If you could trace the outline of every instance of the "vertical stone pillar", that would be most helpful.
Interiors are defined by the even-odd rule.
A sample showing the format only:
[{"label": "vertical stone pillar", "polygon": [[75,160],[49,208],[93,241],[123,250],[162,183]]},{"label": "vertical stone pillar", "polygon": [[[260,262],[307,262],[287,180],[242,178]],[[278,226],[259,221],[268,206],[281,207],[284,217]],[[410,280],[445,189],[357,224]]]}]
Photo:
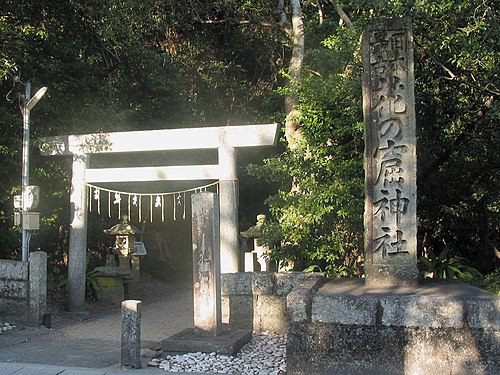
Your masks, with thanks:
[{"label": "vertical stone pillar", "polygon": [[139,369],[142,367],[140,351],[141,345],[141,315],[140,306],[142,302],[138,300],[123,300],[121,306],[121,317],[122,321],[121,340],[121,364],[122,368],[131,369]]},{"label": "vertical stone pillar", "polygon": [[219,182],[220,208],[220,231],[221,271],[224,273],[238,272],[239,254],[239,250],[238,211],[239,202],[238,191],[237,166],[237,159],[236,150],[230,146],[221,146],[218,151],[219,163],[222,176]]},{"label": "vertical stone pillar", "polygon": [[216,194],[209,192],[203,192],[192,195],[192,233],[193,255],[193,278],[194,318],[195,334],[220,335],[222,327],[221,296],[220,282],[221,284],[220,259],[219,216],[218,198]]},{"label": "vertical stone pillar", "polygon": [[416,249],[417,222],[416,217],[416,153],[413,44],[411,25],[408,21],[399,19],[377,20],[366,27],[363,37],[364,81],[363,87],[365,134],[365,261],[366,283],[374,285],[415,285],[418,275]]},{"label": "vertical stone pillar", "polygon": [[31,326],[40,326],[43,322],[44,315],[46,312],[47,284],[47,253],[40,251],[29,253],[29,322]]},{"label": "vertical stone pillar", "polygon": [[85,171],[87,167],[88,157],[86,154],[73,154],[72,174],[70,198],[70,211],[71,219],[69,237],[68,279],[68,297],[69,311],[76,313],[83,312],[83,308],[85,300],[85,282],[86,260],[87,238],[87,190],[85,186]]}]

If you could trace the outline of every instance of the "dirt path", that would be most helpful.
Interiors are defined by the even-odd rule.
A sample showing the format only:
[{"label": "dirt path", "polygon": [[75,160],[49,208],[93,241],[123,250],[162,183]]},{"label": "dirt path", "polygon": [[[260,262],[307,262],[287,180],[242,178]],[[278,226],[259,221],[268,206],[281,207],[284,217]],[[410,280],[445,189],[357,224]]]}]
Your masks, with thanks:
[{"label": "dirt path", "polygon": [[[121,319],[120,308],[104,308],[94,304],[88,307],[92,314],[90,318],[81,322],[77,322],[67,319],[63,313],[53,316],[52,329],[47,329],[43,327],[18,329],[0,334],[0,362],[23,362],[100,368],[114,365],[120,361]],[[158,342],[179,331],[193,326],[193,312],[192,289],[186,285],[176,285],[147,277],[142,277],[141,332],[141,341],[147,346],[154,342]]]}]

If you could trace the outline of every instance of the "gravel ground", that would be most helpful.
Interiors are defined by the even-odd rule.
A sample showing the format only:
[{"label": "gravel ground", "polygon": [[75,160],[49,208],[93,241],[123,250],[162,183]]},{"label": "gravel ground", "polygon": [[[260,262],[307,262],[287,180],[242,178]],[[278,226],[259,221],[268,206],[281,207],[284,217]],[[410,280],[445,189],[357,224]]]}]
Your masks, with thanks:
[{"label": "gravel ground", "polygon": [[190,372],[224,374],[261,375],[277,375],[286,374],[286,336],[274,335],[266,332],[262,333],[254,332],[251,342],[242,347],[236,356],[218,355],[215,353],[190,353],[182,355],[168,355],[163,359],[153,359],[148,365],[157,367],[164,370],[172,372]]},{"label": "gravel ground", "polygon": [[6,322],[0,322],[0,335],[3,332],[11,330],[16,328],[17,327],[13,324]]}]

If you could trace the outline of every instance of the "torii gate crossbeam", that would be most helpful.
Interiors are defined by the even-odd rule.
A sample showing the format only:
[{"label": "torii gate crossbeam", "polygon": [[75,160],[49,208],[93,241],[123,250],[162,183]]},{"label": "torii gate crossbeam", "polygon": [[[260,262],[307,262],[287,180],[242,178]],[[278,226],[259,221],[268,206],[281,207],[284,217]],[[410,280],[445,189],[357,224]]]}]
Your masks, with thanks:
[{"label": "torii gate crossbeam", "polygon": [[[70,199],[71,213],[68,271],[68,289],[69,311],[75,313],[83,312],[85,296],[85,260],[87,244],[87,190],[84,183],[97,182],[109,182],[219,179],[221,271],[226,272],[238,272],[238,210],[237,163],[236,148],[244,147],[272,146],[277,144],[278,124],[273,124],[155,130],[74,135],[40,138],[42,155],[72,155],[73,161]],[[218,164],[214,165],[117,168],[106,168],[92,169],[88,168],[89,156],[93,154],[174,150],[193,150],[195,153],[197,149],[218,149]]]}]

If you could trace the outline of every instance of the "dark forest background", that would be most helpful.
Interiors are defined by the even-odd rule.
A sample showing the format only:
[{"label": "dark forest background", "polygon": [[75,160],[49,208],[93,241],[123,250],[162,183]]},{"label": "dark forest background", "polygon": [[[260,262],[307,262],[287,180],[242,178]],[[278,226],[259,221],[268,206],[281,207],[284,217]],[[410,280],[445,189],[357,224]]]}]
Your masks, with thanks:
[{"label": "dark forest background", "polygon": [[[34,90],[47,85],[48,91],[31,114],[31,184],[41,186],[41,228],[34,233],[30,248],[47,251],[52,263],[65,263],[69,217],[70,159],[39,157],[37,138],[56,135],[201,126],[235,125],[278,122],[283,125],[280,147],[240,155],[240,214],[242,230],[254,224],[255,215],[262,211],[269,215],[264,238],[275,246],[274,257],[295,260],[297,267],[322,270],[333,276],[362,275],[363,155],[360,36],[365,23],[376,17],[411,17],[415,36],[415,84],[418,136],[418,197],[419,249],[422,270],[435,277],[461,277],[480,284],[485,282],[470,266],[480,271],[489,283],[498,283],[500,208],[500,144],[498,96],[500,91],[498,62],[500,49],[499,12],[496,2],[487,0],[453,0],[255,1],[92,0],[4,0],[0,8],[0,127],[0,257],[11,259],[20,258],[20,230],[13,225],[13,196],[20,192],[21,174],[22,118],[17,101],[29,79]],[[101,231],[117,222],[103,215],[89,219],[89,253],[103,252],[110,241]],[[150,234],[171,231],[151,226]],[[151,242],[150,248],[161,247],[162,238]]]}]

